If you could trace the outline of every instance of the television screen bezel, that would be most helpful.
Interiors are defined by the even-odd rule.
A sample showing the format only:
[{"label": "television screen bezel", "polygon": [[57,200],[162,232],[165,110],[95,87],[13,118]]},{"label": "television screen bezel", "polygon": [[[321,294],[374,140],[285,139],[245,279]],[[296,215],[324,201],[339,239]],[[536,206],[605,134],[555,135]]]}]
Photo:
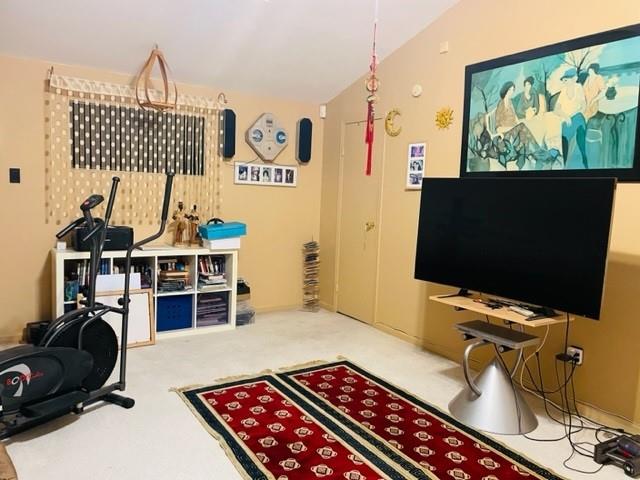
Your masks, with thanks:
[{"label": "television screen bezel", "polygon": [[525,180],[523,181],[539,180],[544,181],[549,180],[553,181],[564,180],[574,182],[599,180],[607,180],[613,183],[613,188],[611,204],[611,212],[609,222],[606,252],[604,256],[604,268],[598,315],[594,317],[582,312],[565,311],[562,307],[551,305],[541,305],[522,299],[510,298],[498,292],[487,291],[474,288],[470,285],[454,284],[445,284],[432,280],[418,277],[417,267],[418,265],[418,238],[420,234],[420,222],[421,212],[419,210],[416,240],[416,251],[414,269],[414,278],[418,280],[441,285],[445,285],[492,296],[521,302],[541,307],[546,307],[566,313],[594,320],[600,320],[605,293],[610,251],[616,200],[617,188],[619,180],[615,177],[604,177],[591,177],[587,178],[573,177],[540,177],[536,178],[528,177],[516,177],[512,178],[500,177],[424,177],[422,183],[420,203],[420,210],[422,205],[422,193],[427,182],[433,180],[453,180],[473,182],[486,181],[514,181]]}]

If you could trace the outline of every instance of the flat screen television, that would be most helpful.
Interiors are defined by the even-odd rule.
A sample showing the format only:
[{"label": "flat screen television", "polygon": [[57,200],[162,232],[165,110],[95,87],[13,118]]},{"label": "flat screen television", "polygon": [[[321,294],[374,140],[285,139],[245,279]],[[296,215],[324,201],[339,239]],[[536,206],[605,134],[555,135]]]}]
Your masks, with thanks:
[{"label": "flat screen television", "polygon": [[616,181],[612,178],[424,178],[422,186],[415,270],[415,278],[507,298],[534,305],[552,308],[599,320],[607,258]]}]

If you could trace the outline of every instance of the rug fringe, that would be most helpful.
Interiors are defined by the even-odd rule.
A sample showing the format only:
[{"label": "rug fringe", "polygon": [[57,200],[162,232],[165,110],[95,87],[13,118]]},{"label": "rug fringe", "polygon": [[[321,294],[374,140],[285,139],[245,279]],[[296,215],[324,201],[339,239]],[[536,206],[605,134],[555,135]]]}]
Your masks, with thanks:
[{"label": "rug fringe", "polygon": [[311,367],[319,366],[332,363],[324,360],[314,360],[294,365],[282,367],[276,371],[280,373],[284,373],[301,369]]},{"label": "rug fringe", "polygon": [[170,387],[167,391],[174,393],[179,393],[179,394],[185,391],[196,389],[204,386],[206,385],[200,384],[192,384],[187,386],[179,387]]},{"label": "rug fringe", "polygon": [[[195,384],[179,387],[170,387],[169,392],[180,393],[207,386],[213,386],[224,383],[252,379],[259,376],[277,373],[284,373],[304,368],[319,366],[330,363],[329,361],[323,360],[314,360],[280,368],[276,370],[270,369],[266,369],[256,373],[248,374],[232,375],[215,379],[213,383],[201,384]],[[349,360],[345,357],[339,355],[335,360]]]},{"label": "rug fringe", "polygon": [[212,383],[202,384],[194,384],[181,387],[170,387],[169,392],[181,393],[200,388],[219,385],[220,384],[243,380],[253,379],[259,376],[272,374],[275,372],[271,369],[266,369],[254,374],[249,374],[233,375],[219,378],[215,379]]},{"label": "rug fringe", "polygon": [[253,379],[258,376],[267,375],[274,373],[273,369],[266,369],[257,373],[251,374],[247,374],[233,375],[219,378],[215,380],[215,384],[219,384],[237,381],[244,380]]}]

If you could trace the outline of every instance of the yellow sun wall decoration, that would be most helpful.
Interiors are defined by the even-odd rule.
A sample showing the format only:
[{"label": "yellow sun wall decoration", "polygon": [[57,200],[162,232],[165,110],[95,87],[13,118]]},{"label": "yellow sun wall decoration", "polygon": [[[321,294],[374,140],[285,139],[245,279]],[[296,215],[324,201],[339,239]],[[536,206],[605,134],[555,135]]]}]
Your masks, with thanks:
[{"label": "yellow sun wall decoration", "polygon": [[437,127],[442,130],[443,129],[448,129],[452,125],[453,121],[453,109],[446,107],[439,110],[436,114],[435,122]]}]

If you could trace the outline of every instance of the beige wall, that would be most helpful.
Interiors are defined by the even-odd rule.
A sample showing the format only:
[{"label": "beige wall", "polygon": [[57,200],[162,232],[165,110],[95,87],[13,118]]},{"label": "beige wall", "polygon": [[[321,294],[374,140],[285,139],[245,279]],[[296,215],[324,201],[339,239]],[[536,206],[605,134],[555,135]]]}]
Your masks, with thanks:
[{"label": "beige wall", "polygon": [[[404,190],[406,144],[422,139],[428,142],[427,174],[431,176],[457,176],[459,166],[464,66],[479,61],[640,21],[640,8],[635,0],[611,0],[602,11],[588,8],[584,2],[540,0],[536,5],[526,4],[536,15],[524,15],[524,2],[464,0],[384,61],[380,67],[381,85],[379,115],[395,107],[402,111],[403,134],[395,138],[387,138],[382,215],[376,326],[457,360],[463,346],[451,325],[467,317],[426,301],[429,295],[443,291],[441,287],[412,280],[419,193]],[[253,304],[260,309],[281,308],[300,304],[301,243],[312,237],[321,239],[323,264],[321,290],[323,304],[335,306],[334,290],[341,123],[363,119],[365,110],[363,83],[360,79],[330,103],[326,122],[318,121],[316,105],[249,96],[234,92],[226,92],[238,117],[237,161],[255,158],[242,139],[243,132],[263,110],[275,113],[293,136],[296,119],[306,115],[314,121],[313,160],[309,166],[300,168],[299,187],[292,189],[232,185],[232,168],[226,167],[223,188],[223,215],[226,219],[247,221],[249,231],[240,254],[240,273],[251,282]],[[0,224],[4,229],[0,242],[2,257],[0,281],[0,338],[16,336],[26,322],[50,317],[50,270],[49,253],[57,226],[44,223],[44,82],[50,62],[0,57],[0,169],[4,177],[0,189]],[[578,318],[572,327],[572,342],[585,347],[586,360],[577,377],[578,396],[583,400],[640,421],[640,359],[636,353],[640,327],[636,312],[640,309],[640,222],[636,221],[640,193],[635,185],[621,185],[618,191],[610,260],[602,319],[599,323]],[[132,78],[89,68],[55,65],[56,73],[126,83]],[[432,123],[436,110],[450,105],[457,114],[451,130],[438,131]],[[215,98],[220,90],[212,87],[182,85],[181,91]],[[556,331],[544,351],[547,360],[560,348],[562,333]],[[22,168],[22,184],[7,184],[7,169],[14,166]],[[278,159],[278,163],[295,163],[292,144]],[[409,94],[414,83],[423,84],[424,94],[416,100]],[[450,53],[439,55],[438,45],[449,40]],[[148,233],[141,227],[137,235]],[[536,23],[536,17],[549,20]]]},{"label": "beige wall", "polygon": [[[44,85],[49,62],[0,56],[0,169],[2,176],[0,191],[0,224],[3,230],[0,240],[1,263],[0,286],[0,339],[19,335],[26,322],[50,318],[50,270],[49,251],[54,244],[56,225],[45,224],[44,205],[45,172],[44,159]],[[289,132],[292,142],[277,159],[278,163],[295,164],[295,130],[297,120],[303,116],[311,118],[314,123],[312,161],[308,166],[300,167],[297,188],[285,188],[233,185],[233,167],[224,168],[222,215],[224,219],[244,221],[248,226],[248,235],[242,239],[238,272],[252,284],[252,305],[261,310],[293,307],[301,304],[302,267],[301,246],[303,242],[319,236],[320,196],[322,161],[322,124],[319,120],[317,105],[272,98],[250,96],[226,90],[230,105],[237,114],[237,151],[234,161],[250,161],[256,156],[244,141],[244,132],[263,111],[273,112]],[[54,65],[57,74],[124,83],[130,83],[133,78],[108,72],[73,66]],[[213,87],[179,85],[181,92],[216,98],[220,90]],[[8,184],[8,167],[19,167],[22,171],[22,184]],[[150,232],[151,227],[136,227],[137,239]]]},{"label": "beige wall", "polygon": [[[376,327],[455,359],[460,359],[463,345],[452,324],[473,317],[427,301],[427,297],[449,289],[412,279],[420,193],[404,190],[407,143],[423,140],[427,142],[427,175],[432,176],[458,176],[459,170],[465,65],[609,29],[640,22],[640,7],[637,0],[612,0],[601,8],[590,8],[590,3],[579,0],[529,2],[493,0],[462,0],[439,19],[382,62],[379,69],[381,84],[377,112],[381,116],[393,107],[401,110],[402,133],[397,137],[387,139],[385,148],[380,256],[378,268],[379,288],[376,306]],[[637,312],[640,308],[640,224],[637,213],[640,202],[640,186],[624,183],[618,189],[604,305],[600,322],[578,319],[572,325],[571,342],[585,348],[585,362],[576,376],[578,396],[583,400],[640,422],[640,358],[637,354],[640,325]],[[325,125],[321,226],[321,242],[324,254],[321,297],[324,304],[335,306],[335,256],[329,256],[336,251],[337,200],[339,164],[340,126],[343,122],[363,119],[365,112],[364,82],[361,78],[328,104],[328,115]],[[556,328],[543,352],[547,377],[552,372],[553,354],[561,350],[563,332]],[[434,126],[435,111],[447,105],[455,110],[455,122],[449,130],[441,131]],[[423,85],[424,93],[417,99],[411,97],[411,87],[417,83]],[[439,44],[449,41],[450,53],[439,55]]]}]

